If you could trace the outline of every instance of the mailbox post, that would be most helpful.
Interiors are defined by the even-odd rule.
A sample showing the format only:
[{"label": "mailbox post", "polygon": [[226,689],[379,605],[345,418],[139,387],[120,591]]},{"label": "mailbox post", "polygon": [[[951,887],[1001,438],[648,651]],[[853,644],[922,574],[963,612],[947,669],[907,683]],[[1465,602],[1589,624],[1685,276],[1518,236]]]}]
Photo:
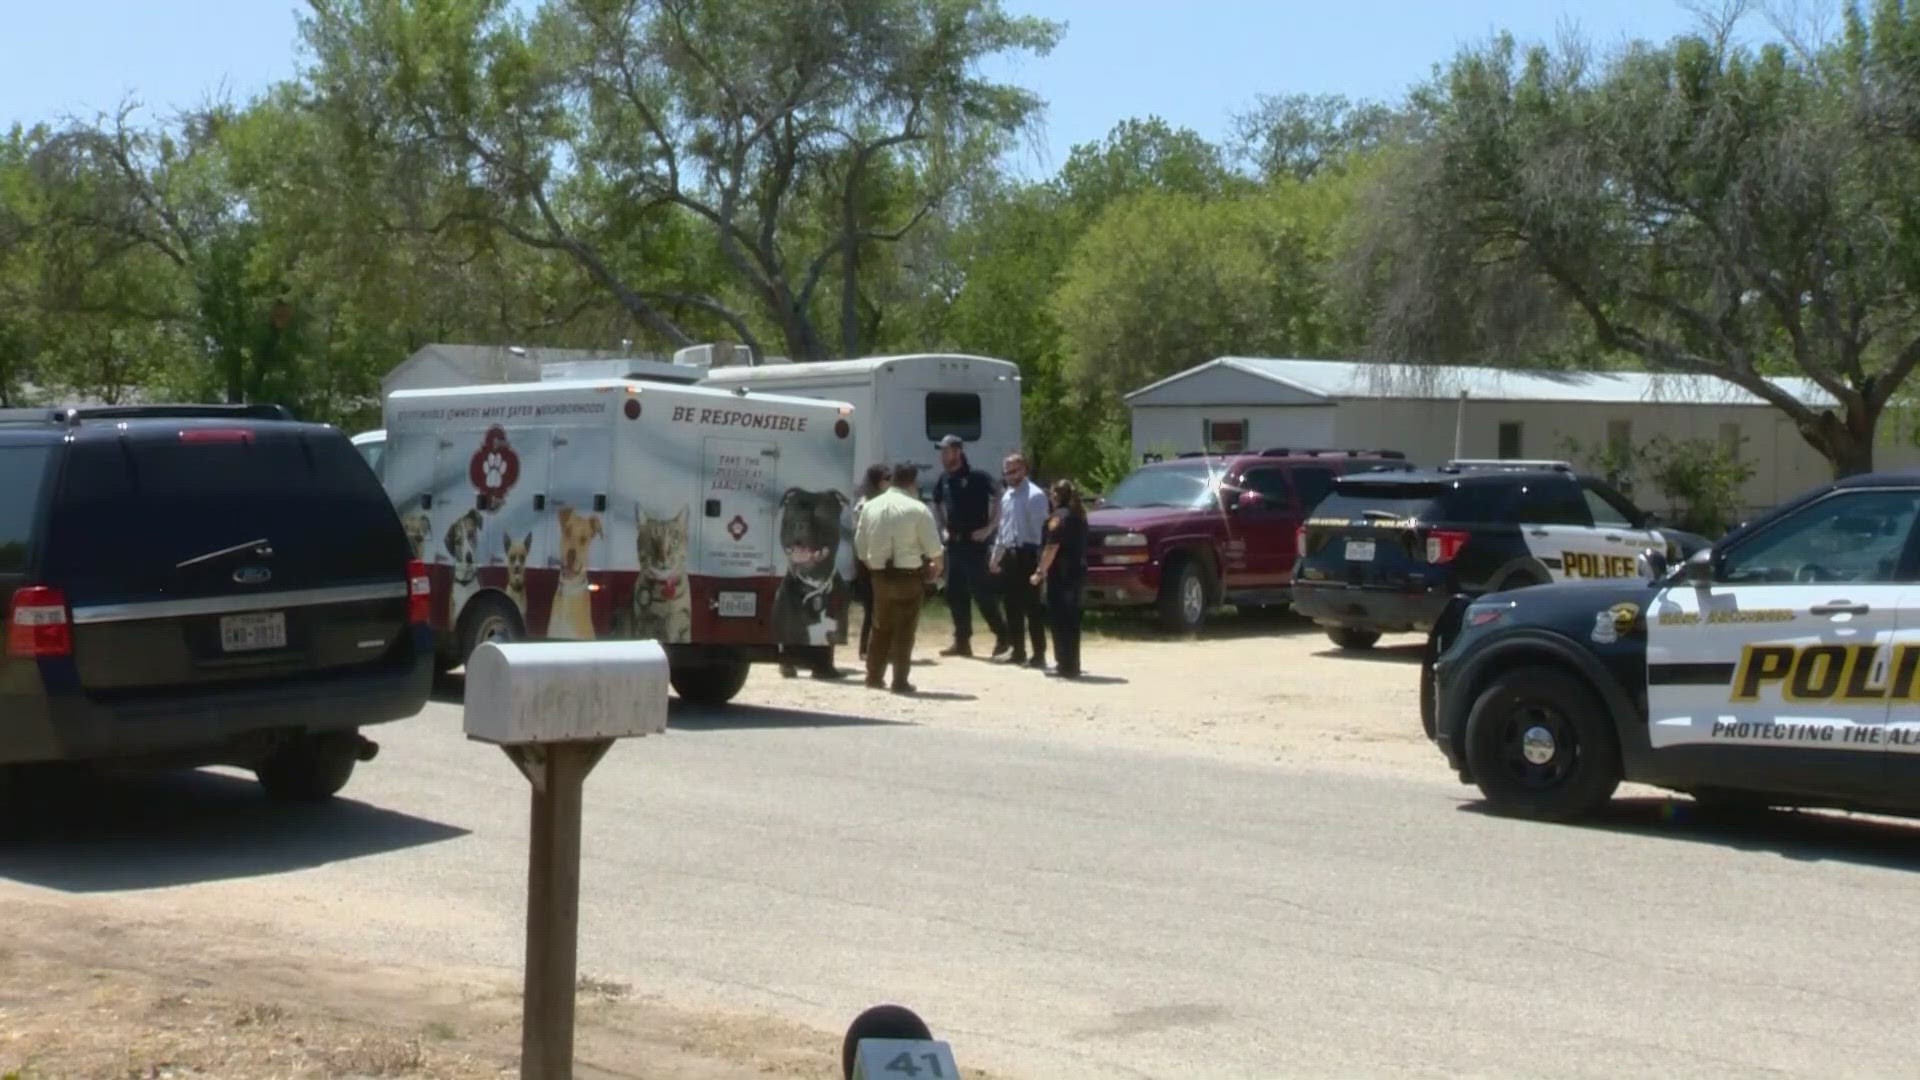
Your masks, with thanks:
[{"label": "mailbox post", "polygon": [[521,1076],[525,1080],[571,1080],[577,959],[583,781],[616,739],[665,732],[669,665],[658,642],[625,640],[600,642],[482,643],[468,659],[464,727],[469,739],[500,745],[532,787]]}]

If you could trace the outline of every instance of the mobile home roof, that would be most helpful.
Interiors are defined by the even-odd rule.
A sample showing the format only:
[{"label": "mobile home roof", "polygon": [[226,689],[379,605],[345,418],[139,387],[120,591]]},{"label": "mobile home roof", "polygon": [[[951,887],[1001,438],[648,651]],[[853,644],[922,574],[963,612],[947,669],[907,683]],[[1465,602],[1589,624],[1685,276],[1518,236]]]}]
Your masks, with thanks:
[{"label": "mobile home roof", "polygon": [[[1204,372],[1226,369],[1268,384],[1294,398],[1302,395],[1331,403],[1344,399],[1403,400],[1456,400],[1463,392],[1473,401],[1616,403],[1766,406],[1764,399],[1714,376],[1634,371],[1567,371],[1223,356],[1160,380],[1126,395],[1129,405],[1152,406],[1161,391]],[[1832,406],[1832,397],[1813,380],[1802,378],[1772,378],[1772,384],[1812,407]],[[1258,404],[1244,400],[1204,404]]]}]

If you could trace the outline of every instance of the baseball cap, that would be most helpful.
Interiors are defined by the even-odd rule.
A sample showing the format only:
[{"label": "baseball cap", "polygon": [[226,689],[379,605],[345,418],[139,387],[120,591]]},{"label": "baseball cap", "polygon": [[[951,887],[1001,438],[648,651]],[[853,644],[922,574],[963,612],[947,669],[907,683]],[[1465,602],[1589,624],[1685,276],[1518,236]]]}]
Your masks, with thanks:
[{"label": "baseball cap", "polygon": [[964,441],[957,435],[950,433],[941,438],[935,445],[939,448],[945,448],[949,447],[958,448],[964,448]]}]

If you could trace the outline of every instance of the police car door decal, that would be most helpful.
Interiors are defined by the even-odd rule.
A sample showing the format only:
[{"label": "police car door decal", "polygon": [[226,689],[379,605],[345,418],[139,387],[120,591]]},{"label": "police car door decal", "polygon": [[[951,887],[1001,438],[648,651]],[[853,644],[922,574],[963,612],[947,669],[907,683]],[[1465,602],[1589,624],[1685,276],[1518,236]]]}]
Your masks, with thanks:
[{"label": "police car door decal", "polygon": [[1893,580],[1917,502],[1912,492],[1861,491],[1842,493],[1809,506],[1729,549],[1716,584],[1704,587],[1678,583],[1661,590],[1647,615],[1650,743],[1656,749],[1689,745],[1735,745],[1879,753],[1890,745],[1892,702],[1920,700],[1920,624],[1902,634],[1900,611],[1920,598],[1920,588]]},{"label": "police car door decal", "polygon": [[1824,603],[1835,598],[1831,586],[1771,585],[1702,588],[1681,584],[1662,591],[1647,616],[1650,741],[1654,749],[1693,744],[1868,750],[1881,744],[1888,713],[1886,660],[1901,586],[1876,586],[1849,590],[1868,610],[1864,612],[1828,613]]},{"label": "police car door decal", "polygon": [[1517,495],[1515,509],[1524,545],[1555,581],[1639,576],[1637,557],[1641,549],[1633,544],[1607,540],[1602,530],[1595,528],[1581,487],[1570,478],[1557,478],[1530,481]]}]

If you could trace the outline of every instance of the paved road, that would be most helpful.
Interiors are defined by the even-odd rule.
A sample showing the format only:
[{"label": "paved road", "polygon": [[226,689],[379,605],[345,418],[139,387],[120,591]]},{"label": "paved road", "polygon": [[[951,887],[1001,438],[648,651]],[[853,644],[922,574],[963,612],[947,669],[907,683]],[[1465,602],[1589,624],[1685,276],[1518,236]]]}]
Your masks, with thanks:
[{"label": "paved road", "polygon": [[[582,971],[682,1004],[764,1009],[831,1031],[869,1002],[897,998],[918,1007],[969,1062],[1009,1074],[1106,1076],[1796,1074],[1911,1075],[1920,830],[1861,821],[1774,816],[1718,829],[1628,802],[1603,829],[1537,825],[1486,817],[1437,768],[1430,782],[1225,763],[1105,747],[1084,733],[1055,741],[745,707],[728,723],[677,710],[670,735],[618,747],[589,782]],[[499,751],[463,741],[456,706],[443,703],[381,734],[385,752],[349,788],[355,802],[320,813],[258,812],[252,785],[206,776],[179,790],[130,791],[82,830],[0,852],[0,875],[30,885],[85,893],[187,887],[166,897],[212,897],[244,920],[281,922],[290,948],[303,938],[394,960],[518,968],[526,787]]]}]

